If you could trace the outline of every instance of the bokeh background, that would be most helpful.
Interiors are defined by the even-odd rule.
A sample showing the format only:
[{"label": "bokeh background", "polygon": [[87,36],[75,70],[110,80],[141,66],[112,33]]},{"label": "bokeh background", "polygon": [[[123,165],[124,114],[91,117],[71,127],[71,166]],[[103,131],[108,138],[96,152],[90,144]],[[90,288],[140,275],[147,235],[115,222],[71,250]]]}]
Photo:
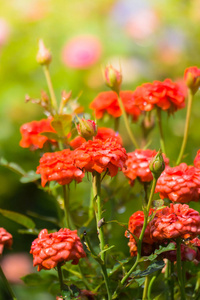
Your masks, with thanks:
[{"label": "bokeh background", "polygon": [[[200,25],[200,0],[185,1],[177,0],[139,0],[81,0],[68,1],[64,0],[6,0],[0,0],[0,156],[17,163],[27,170],[35,170],[38,164],[39,154],[19,147],[19,142],[21,138],[19,129],[22,124],[34,120],[39,120],[44,117],[42,110],[39,106],[24,102],[26,93],[34,98],[39,98],[41,90],[47,90],[45,79],[41,68],[35,60],[39,38],[43,39],[47,47],[51,49],[53,59],[50,70],[56,95],[60,101],[62,90],[71,91],[74,98],[80,95],[79,102],[84,108],[89,117],[92,113],[88,105],[99,92],[107,90],[102,77],[102,69],[111,62],[115,68],[121,67],[123,74],[123,89],[133,90],[139,85],[146,82],[168,78],[175,80],[182,79],[185,68],[193,65],[200,66]],[[37,189],[33,183],[23,184],[19,182],[19,176],[0,166],[0,208],[7,209],[26,214],[31,211],[54,217],[55,211],[53,200],[42,191]],[[20,299],[43,299],[53,299],[49,293],[31,290],[20,284],[19,277],[31,271],[32,261],[28,254],[34,236],[18,234],[18,229],[23,228],[0,215],[0,227],[4,227],[16,237],[11,251],[4,250],[5,256],[12,260],[7,265],[13,268],[11,274],[16,273],[15,278],[10,278]],[[115,201],[107,205],[108,214],[112,214],[122,222],[128,222],[129,215],[139,209],[141,204],[141,194],[137,194],[137,185],[134,192],[120,175],[116,180],[123,183],[123,190],[116,192]],[[184,109],[169,117],[163,114],[164,128],[168,156],[172,161],[176,159],[182,138],[186,111]],[[200,145],[199,140],[200,99],[198,94],[193,104],[193,110],[185,161],[191,165]],[[123,238],[124,230],[113,224],[111,240],[120,248],[123,242],[125,254],[129,255],[127,240]],[[90,184],[85,181],[85,187],[72,188],[73,200],[76,204],[81,196],[87,202]],[[150,149],[158,149],[159,144],[156,128],[151,137]],[[124,138],[124,144],[129,149],[130,145],[122,124],[120,131]],[[140,121],[132,127],[137,137],[140,133]],[[98,125],[114,126],[110,119],[105,119]],[[39,228],[46,226],[53,228],[51,224],[36,220]],[[0,285],[0,299],[6,299],[4,288]],[[103,191],[109,200],[109,190]],[[192,204],[193,207],[199,210],[199,204]],[[17,254],[22,256],[12,257]]]}]

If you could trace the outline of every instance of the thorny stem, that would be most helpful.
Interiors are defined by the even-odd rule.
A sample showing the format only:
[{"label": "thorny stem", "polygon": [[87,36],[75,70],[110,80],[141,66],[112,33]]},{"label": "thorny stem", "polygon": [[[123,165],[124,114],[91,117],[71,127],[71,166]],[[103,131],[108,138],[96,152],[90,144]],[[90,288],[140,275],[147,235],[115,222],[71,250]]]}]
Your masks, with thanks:
[{"label": "thorny stem", "polygon": [[2,269],[0,265],[0,277],[2,278],[3,284],[4,284],[6,288],[13,300],[17,300],[17,298],[16,298],[12,289]]},{"label": "thorny stem", "polygon": [[51,99],[51,105],[52,109],[56,111],[57,113],[57,102],[55,94],[52,83],[50,75],[49,69],[47,65],[44,65],[43,68],[44,72],[48,87]]},{"label": "thorny stem", "polygon": [[181,294],[181,300],[185,300],[186,298],[184,286],[183,276],[182,272],[181,261],[181,239],[179,238],[178,237],[176,242],[177,246],[177,268],[178,278]]},{"label": "thorny stem", "polygon": [[96,199],[97,207],[95,210],[96,219],[98,236],[99,237],[101,254],[100,256],[102,261],[101,265],[102,271],[104,278],[106,286],[108,296],[108,300],[112,299],[111,298],[111,294],[110,290],[109,281],[107,273],[105,258],[106,258],[105,252],[101,252],[104,250],[105,245],[103,229],[103,226],[99,226],[100,221],[102,216],[101,205],[101,174],[100,174],[97,172],[96,171],[93,175],[93,192],[94,196]]},{"label": "thorny stem", "polygon": [[119,94],[118,95],[118,101],[120,108],[122,112],[122,115],[124,119],[125,125],[126,128],[130,138],[132,142],[135,147],[136,148],[140,148],[130,128],[126,112],[124,108],[124,107],[123,103]]},{"label": "thorny stem", "polygon": [[162,150],[163,153],[166,154],[165,147],[164,137],[162,125],[161,110],[158,106],[156,110],[157,114],[157,118],[159,131],[160,137],[160,146]]},{"label": "thorny stem", "polygon": [[[132,267],[126,274],[121,281],[121,286],[123,286],[130,275],[135,269],[137,266],[141,257],[141,254],[142,242],[147,225],[148,221],[148,217],[151,205],[152,205],[153,198],[156,185],[157,181],[157,178],[153,177],[153,181],[152,185],[149,199],[148,204],[145,211],[144,216],[144,221],[142,230],[137,244],[137,255],[136,260],[133,266]],[[118,295],[119,289],[117,289],[114,293],[112,299],[116,299]]]},{"label": "thorny stem", "polygon": [[193,94],[191,90],[189,88],[188,93],[188,100],[187,107],[186,120],[185,124],[184,135],[183,139],[182,144],[178,158],[176,162],[176,165],[179,165],[181,161],[184,154],[185,147],[187,142],[189,128],[191,113],[192,104],[193,98]]}]

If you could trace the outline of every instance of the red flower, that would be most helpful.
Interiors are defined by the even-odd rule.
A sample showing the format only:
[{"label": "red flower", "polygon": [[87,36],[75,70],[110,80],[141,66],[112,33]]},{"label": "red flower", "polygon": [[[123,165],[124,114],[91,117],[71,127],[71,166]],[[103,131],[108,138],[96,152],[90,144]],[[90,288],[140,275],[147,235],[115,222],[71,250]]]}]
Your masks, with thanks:
[{"label": "red flower", "polygon": [[13,242],[13,238],[12,235],[3,228],[1,226],[0,231],[0,256],[3,252],[4,246],[8,248],[11,248]]},{"label": "red flower", "polygon": [[184,79],[187,86],[191,89],[193,93],[197,93],[196,92],[200,86],[200,69],[195,66],[194,67],[190,67],[185,70],[184,75]]},{"label": "red flower", "polygon": [[52,118],[51,117],[47,119],[43,119],[39,121],[31,121],[33,122],[23,124],[20,128],[20,133],[21,131],[22,138],[20,142],[20,146],[24,148],[29,148],[29,147],[33,150],[35,150],[39,148],[43,148],[45,142],[47,141],[54,142],[53,140],[50,140],[45,136],[40,135],[40,133],[45,132],[55,132],[51,125]]},{"label": "red flower", "polygon": [[74,165],[74,161],[73,152],[68,149],[52,153],[45,153],[41,159],[40,160],[40,164],[37,168],[36,174],[41,174],[42,184],[43,188],[47,182],[50,181],[56,181],[60,184],[62,185],[69,184],[73,179],[77,181],[78,183],[81,182],[84,175],[83,171],[79,169]]},{"label": "red flower", "polygon": [[[144,221],[144,215],[143,211],[137,211],[131,216],[129,220],[128,231],[125,232],[125,236],[129,238],[129,242],[128,245],[130,248],[131,257],[132,256],[136,256],[137,254],[137,243],[134,237],[132,236],[135,235],[138,239],[141,233]],[[150,234],[150,228],[148,224],[147,226],[144,235],[142,243],[142,255],[149,255],[151,254],[153,250],[153,246],[152,246],[154,242],[151,237]],[[155,211],[152,209],[150,209],[149,216]]]},{"label": "red flower", "polygon": [[166,79],[162,82],[158,81],[154,81],[153,83],[146,83],[136,88],[136,89],[133,94],[133,104],[137,105],[142,111],[151,111],[155,106],[159,107],[163,110],[170,112],[168,113],[172,113],[175,111],[184,107],[185,105],[185,98],[181,88],[178,83],[172,82],[171,79]]},{"label": "red flower", "polygon": [[[149,168],[149,164],[151,160],[151,159],[158,153],[154,150],[147,149],[147,150],[138,149],[130,153],[127,153],[128,157],[127,162],[126,160],[126,165],[123,169],[123,172],[126,177],[129,178],[129,182],[132,186],[133,184],[135,179],[137,178],[143,182],[149,182],[153,180],[153,176]],[[169,163],[169,159],[165,157],[163,153],[163,157],[166,165],[167,164]]]},{"label": "red flower", "polygon": [[[116,118],[121,116],[122,114],[121,110],[118,104],[117,95],[118,94],[112,91],[107,91],[109,92],[103,92],[98,95],[92,102],[89,107],[94,110],[96,118],[99,119],[103,117],[105,113],[107,113]],[[120,96],[124,105],[124,107],[127,113],[132,116],[133,120],[135,120],[136,121],[141,113],[141,112],[138,107],[136,107],[133,103],[132,98],[133,92],[131,91],[120,91]]]},{"label": "red flower", "polygon": [[71,263],[75,265],[78,264],[80,258],[87,257],[83,249],[80,239],[77,235],[77,230],[72,231],[66,228],[63,229],[61,229],[57,232],[52,233],[48,233],[47,229],[43,229],[39,234],[37,238],[33,241],[30,252],[33,256],[33,266],[38,266],[38,272],[42,269],[49,270],[57,266],[58,262],[63,264],[67,261],[73,260]]},{"label": "red flower", "polygon": [[199,151],[198,149],[197,154],[194,160],[194,165],[196,168],[200,168],[200,149]]},{"label": "red flower", "polygon": [[119,168],[122,169],[127,158],[126,151],[115,139],[110,138],[105,141],[97,140],[89,141],[83,144],[78,148],[74,150],[74,155],[75,163],[76,167],[88,172],[92,172],[96,171],[99,173],[105,172],[108,168],[109,174],[112,177],[117,174]]},{"label": "red flower", "polygon": [[[113,137],[111,138],[116,138],[117,142],[120,144],[122,144],[122,139],[120,135],[110,128],[101,127],[103,128],[98,128],[97,135],[93,138],[95,139],[99,139],[103,141],[108,140],[106,139]],[[83,138],[79,136],[78,136],[70,142],[70,146],[74,149],[75,149],[81,146],[86,140]]]},{"label": "red flower", "polygon": [[193,238],[200,234],[200,217],[199,213],[191,208],[185,204],[170,204],[170,207],[165,207],[157,211],[152,221],[149,223],[151,236],[154,241],[162,241],[168,239],[173,239],[181,237],[182,238],[189,238],[187,237]]},{"label": "red flower", "polygon": [[200,183],[200,170],[192,166],[189,166],[184,163],[179,164],[181,165],[171,168],[172,167],[167,167],[158,179],[155,192],[160,192],[160,196],[163,200],[163,198],[167,198],[172,201],[182,203],[187,203],[191,201],[199,201]]}]

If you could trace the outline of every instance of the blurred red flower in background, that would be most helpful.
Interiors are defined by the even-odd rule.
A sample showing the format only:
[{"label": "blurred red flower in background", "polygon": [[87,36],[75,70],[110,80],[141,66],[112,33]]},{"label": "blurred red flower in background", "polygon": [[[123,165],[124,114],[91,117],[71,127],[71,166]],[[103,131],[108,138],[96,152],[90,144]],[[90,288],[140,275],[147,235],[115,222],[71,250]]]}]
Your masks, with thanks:
[{"label": "blurred red flower in background", "polygon": [[170,204],[170,207],[165,207],[157,211],[152,221],[149,222],[151,236],[154,241],[163,241],[167,239],[175,239],[180,237],[183,238],[189,238],[187,237],[193,238],[200,234],[200,217],[199,213],[185,204]]},{"label": "blurred red flower in background", "polygon": [[3,252],[4,247],[9,248],[11,248],[13,242],[13,238],[11,234],[8,232],[2,227],[0,229],[0,256]]},{"label": "blurred red flower in background", "polygon": [[66,66],[71,68],[78,69],[87,69],[98,61],[101,55],[102,51],[102,46],[100,41],[96,36],[90,35],[79,35],[81,36],[76,36],[69,40],[64,47],[62,55],[63,61]]},{"label": "blurred red flower in background", "polygon": [[74,164],[74,159],[73,152],[68,149],[51,153],[45,153],[40,160],[40,164],[37,168],[36,174],[41,174],[42,186],[44,187],[47,182],[50,181],[56,181],[60,184],[63,185],[68,184],[73,180],[77,181],[78,183],[81,182],[84,175],[83,171],[77,168]]},{"label": "blurred red flower in background", "polygon": [[117,174],[119,168],[122,169],[124,165],[127,158],[126,151],[117,141],[116,139],[110,138],[105,141],[97,140],[89,141],[83,144],[78,148],[74,150],[74,156],[75,164],[78,168],[82,169],[87,172],[92,172],[96,171],[99,173],[105,172],[107,170],[109,171],[108,175],[112,177]]},{"label": "blurred red flower in background", "polygon": [[[145,182],[149,182],[153,180],[153,176],[149,168],[149,164],[151,160],[157,153],[157,151],[148,149],[144,150],[140,149],[136,149],[135,151],[128,153],[127,152],[128,158],[126,162],[126,166],[123,168],[123,172],[125,176],[129,179],[129,182],[132,186],[134,183],[134,181],[137,177],[140,181]],[[163,157],[166,165],[169,163],[169,160],[163,153]]]},{"label": "blurred red flower in background", "polygon": [[145,111],[150,111],[156,106],[169,113],[173,113],[177,110],[185,107],[185,98],[182,87],[179,86],[179,84],[174,82],[170,79],[166,79],[162,82],[158,81],[154,81],[153,83],[146,83],[136,88],[133,94],[133,104],[138,106],[140,110]]},{"label": "blurred red flower in background", "polygon": [[35,150],[39,148],[41,149],[47,141],[53,143],[51,142],[56,142],[53,140],[49,140],[46,136],[40,135],[40,133],[45,132],[55,132],[55,131],[51,125],[51,121],[53,120],[52,116],[47,119],[43,119],[39,121],[31,121],[33,122],[23,124],[20,128],[20,133],[21,131],[22,138],[20,142],[20,146],[24,148],[29,148],[29,146],[31,150]]},{"label": "blurred red flower in background", "polygon": [[200,168],[200,149],[199,151],[198,149],[197,154],[194,160],[194,165],[196,168]]},{"label": "blurred red flower in background", "polygon": [[192,166],[189,166],[185,163],[181,163],[180,165],[175,167],[171,167],[167,166],[164,171],[158,179],[155,191],[156,193],[159,192],[162,199],[167,198],[172,201],[182,203],[187,203],[191,201],[198,201],[200,197],[200,170]]},{"label": "blurred red flower in background", "polygon": [[[90,108],[94,110],[95,115],[97,119],[101,119],[104,115],[106,113],[107,113],[116,118],[121,116],[122,114],[121,110],[118,103],[117,97],[117,93],[116,93],[112,91],[106,91],[108,92],[103,92],[99,93],[95,99],[91,102],[90,107]],[[133,92],[131,91],[121,91],[120,94],[121,99],[123,103],[125,109],[128,114],[131,115],[133,120],[136,121],[141,113],[140,109],[136,106],[134,104],[132,98]]]},{"label": "blurred red flower in background", "polygon": [[49,270],[57,266],[58,262],[63,264],[67,261],[73,260],[71,263],[75,265],[78,264],[80,258],[86,257],[86,254],[83,249],[80,239],[77,235],[77,230],[72,231],[69,229],[65,228],[61,229],[57,232],[52,233],[48,233],[47,229],[43,229],[39,234],[37,238],[33,241],[30,252],[33,256],[33,266],[38,266],[38,272],[42,269]]}]

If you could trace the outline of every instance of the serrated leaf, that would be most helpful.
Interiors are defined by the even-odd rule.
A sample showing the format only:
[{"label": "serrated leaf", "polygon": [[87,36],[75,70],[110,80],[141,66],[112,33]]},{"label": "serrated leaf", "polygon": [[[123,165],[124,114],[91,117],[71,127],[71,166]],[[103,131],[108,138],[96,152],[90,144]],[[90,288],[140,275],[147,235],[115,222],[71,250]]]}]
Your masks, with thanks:
[{"label": "serrated leaf", "polygon": [[145,281],[145,277],[140,277],[142,278],[135,278],[135,281],[138,283],[139,287],[143,285]]},{"label": "serrated leaf", "polygon": [[154,253],[147,257],[147,259],[151,261],[155,259],[158,255],[164,252],[175,250],[175,248],[176,248],[174,243],[170,243],[165,247],[164,247],[160,245],[158,250],[157,248]]},{"label": "serrated leaf", "polygon": [[145,271],[141,271],[139,270],[135,272],[132,273],[131,276],[136,277],[143,277],[148,276],[148,275],[153,273],[161,269],[165,266],[165,262],[163,261],[157,261],[155,262],[148,266],[148,267]]},{"label": "serrated leaf", "polygon": [[36,172],[32,170],[30,171],[29,171],[23,175],[20,179],[20,182],[23,183],[27,183],[36,181],[41,178],[41,175],[40,174],[36,174]]},{"label": "serrated leaf", "polygon": [[8,162],[5,158],[1,158],[0,161],[0,165],[1,165],[15,172],[20,175],[25,175],[26,173],[20,166],[13,162]]},{"label": "serrated leaf", "polygon": [[28,217],[22,214],[11,211],[0,209],[0,214],[1,214],[5,217],[6,217],[11,220],[16,222],[17,223],[22,225],[27,228],[32,229],[30,228],[35,228],[35,223]]}]

